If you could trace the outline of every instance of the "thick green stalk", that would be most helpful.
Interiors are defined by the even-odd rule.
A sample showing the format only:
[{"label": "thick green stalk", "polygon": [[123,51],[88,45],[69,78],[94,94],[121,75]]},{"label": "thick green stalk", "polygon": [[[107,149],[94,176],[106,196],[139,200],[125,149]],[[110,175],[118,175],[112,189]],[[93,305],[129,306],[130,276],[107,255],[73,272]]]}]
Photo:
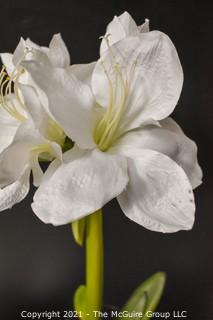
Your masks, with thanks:
[{"label": "thick green stalk", "polygon": [[92,320],[96,319],[94,311],[101,311],[102,307],[103,297],[103,277],[104,279],[103,271],[104,267],[103,262],[104,255],[103,250],[103,229],[102,214],[102,210],[100,209],[82,220],[77,221],[72,225],[72,229],[74,237],[77,243],[81,246],[85,241],[86,251],[86,284],[79,286],[75,293],[74,298],[74,305],[75,309],[79,314],[82,320]]},{"label": "thick green stalk", "polygon": [[86,282],[86,300],[87,319],[94,319],[94,311],[100,311],[102,307],[103,297],[103,267],[103,230],[102,211],[101,209],[88,216],[86,220]]}]

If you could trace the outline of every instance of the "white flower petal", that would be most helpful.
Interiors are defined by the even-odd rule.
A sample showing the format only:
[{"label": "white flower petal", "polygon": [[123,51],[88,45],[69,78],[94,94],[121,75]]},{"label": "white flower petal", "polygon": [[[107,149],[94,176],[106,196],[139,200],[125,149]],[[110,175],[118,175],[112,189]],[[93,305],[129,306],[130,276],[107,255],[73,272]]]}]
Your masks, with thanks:
[{"label": "white flower petal", "polygon": [[[41,47],[34,42],[29,38],[28,37],[25,41],[25,46],[30,49],[43,50],[43,48],[45,48],[44,50],[45,52],[45,49],[48,49],[45,47]],[[32,56],[29,51],[29,58],[32,59],[33,54],[33,52],[31,52],[32,54]],[[27,57],[28,59],[28,54]]]},{"label": "white flower petal", "polygon": [[11,144],[15,135],[17,128],[14,127],[2,126],[0,128],[0,153]]},{"label": "white flower petal", "polygon": [[34,212],[43,222],[58,225],[69,223],[94,212],[100,208],[106,203],[123,191],[128,181],[126,158],[105,153],[95,150],[86,152],[81,158],[76,158],[76,152],[74,152],[74,160],[68,163],[61,165],[45,183],[41,185],[35,194],[32,206]]},{"label": "white flower petal", "polygon": [[72,74],[68,73],[65,69],[55,68],[45,64],[34,61],[29,62],[24,62],[23,64],[31,74],[34,80],[38,84],[48,97],[49,109],[51,113],[70,138],[83,148],[91,148],[95,146],[93,139],[93,130],[95,119],[92,110],[94,106],[94,100],[90,89],[87,85],[80,81]]},{"label": "white flower petal", "polygon": [[174,134],[177,140],[178,149],[176,155],[175,154],[171,155],[171,159],[172,158],[183,168],[187,175],[192,185],[193,189],[199,186],[202,182],[202,180],[203,174],[198,162],[197,155],[197,146],[195,142],[186,136],[178,124],[171,118],[163,119],[160,123],[163,129],[170,131],[170,135]]},{"label": "white flower petal", "polygon": [[192,228],[194,221],[194,216],[195,208],[193,194],[189,180],[181,167],[168,157],[155,151],[146,149],[135,152],[129,152],[129,183],[126,190],[118,197],[119,204],[127,217],[146,228],[154,231],[167,232],[175,232],[181,230],[187,230]]},{"label": "white flower petal", "polygon": [[11,116],[5,111],[1,105],[0,106],[0,153],[7,147],[8,147],[13,140],[14,137],[16,133],[18,126],[19,128],[20,123]]},{"label": "white flower petal", "polygon": [[28,194],[30,185],[29,181],[30,171],[28,167],[23,173],[18,180],[2,189],[0,189],[0,211],[2,211],[11,208],[14,204],[18,203],[23,200],[26,196]]},{"label": "white flower petal", "polygon": [[[112,91],[110,88],[109,78],[117,96],[116,104],[121,105],[123,96],[120,92],[124,92],[123,85],[127,79],[129,83],[127,91],[128,96],[125,103],[125,111],[120,128],[121,132],[136,128],[149,119],[160,120],[168,116],[174,109],[179,98],[182,87],[183,79],[183,75],[181,65],[175,48],[168,36],[158,31],[151,31],[153,32],[143,33],[138,37],[129,37],[111,46],[111,50],[106,52],[96,65],[92,77],[92,88],[97,101],[102,106],[107,108],[110,104]],[[115,65],[120,66],[120,75],[115,70]],[[106,70],[108,75],[106,77]],[[119,80],[121,77],[123,81]]]},{"label": "white flower petal", "polygon": [[[49,183],[49,178],[50,180],[52,176],[55,172],[60,166],[62,163],[63,162],[58,159],[54,159],[56,160],[52,161],[48,167],[48,168],[44,173],[42,179],[42,188],[44,188],[44,185]],[[36,191],[39,193],[39,190]]]},{"label": "white flower petal", "polygon": [[26,106],[27,106],[27,110],[32,119],[38,129],[39,128],[41,127],[43,122],[45,122],[46,123],[48,116],[46,112],[42,106],[40,100],[40,98],[34,88],[30,86],[26,85],[22,85],[20,84],[19,86],[21,90],[22,95]]},{"label": "white flower petal", "polygon": [[[18,70],[21,71],[22,67],[20,69],[20,64],[23,59],[28,60],[32,59],[33,55],[33,50],[31,49],[35,49],[38,51],[43,51],[41,47],[40,47],[34,43],[29,39],[26,40],[26,41],[22,38],[21,38],[14,52],[14,54],[8,53],[4,53],[0,54],[2,61],[6,68],[7,73],[10,77],[14,77],[17,73]],[[24,84],[32,84],[32,80],[28,72],[25,71],[20,74],[19,73],[19,77],[18,82]],[[26,54],[26,49],[28,50]]]},{"label": "white flower petal", "polygon": [[24,51],[26,47],[25,40],[21,37],[19,42],[14,52],[12,61],[13,61],[14,66],[15,66],[19,65],[22,60],[23,60],[25,53]]},{"label": "white flower petal", "polygon": [[192,185],[193,189],[197,187],[202,181],[202,172],[198,163],[197,156],[197,147],[194,141],[193,141],[187,137],[176,123],[175,121],[168,117],[167,119],[160,121],[161,128],[155,125],[149,125],[143,128],[132,131],[127,133],[120,139],[116,143],[111,149],[111,153],[118,153],[122,155],[128,154],[128,149],[149,149],[157,151],[164,154],[168,156],[175,161],[179,165],[183,168],[189,179]]},{"label": "white flower petal", "polygon": [[64,153],[63,152],[63,156],[62,159],[64,163],[68,163],[77,159],[80,158],[87,153],[87,150],[81,149],[75,144],[74,145],[70,150],[69,150]]},{"label": "white flower petal", "polygon": [[13,54],[9,53],[1,53],[1,59],[3,64],[6,68],[6,70],[9,76],[11,76],[12,73],[14,69],[14,65],[12,60],[13,58]]},{"label": "white flower petal", "polygon": [[[34,126],[32,121],[28,120],[21,125],[18,129],[15,136],[13,141],[0,155],[0,187],[4,187],[11,184],[17,180],[19,180],[25,170],[26,166],[30,166],[31,158],[31,152],[33,148],[43,144],[47,144],[47,140],[43,138],[38,130]],[[14,163],[14,158],[15,160],[15,166]]]},{"label": "white flower petal", "polygon": [[60,34],[55,34],[52,38],[52,39],[49,46],[49,56],[50,60],[55,67],[64,68],[68,67],[70,64],[70,56],[66,46]]},{"label": "white flower petal", "polygon": [[126,34],[126,36],[138,35],[138,28],[134,20],[129,13],[125,11],[125,12],[118,17],[120,22],[124,29]]},{"label": "white flower petal", "polygon": [[[4,187],[13,183],[17,180],[19,180],[25,170],[26,167],[29,163],[29,145],[26,143],[14,143],[14,142],[10,145],[1,153],[0,158],[0,168],[1,166],[0,175],[0,188]],[[14,158],[15,160],[15,166],[14,163]]]},{"label": "white flower petal", "polygon": [[31,158],[31,165],[33,176],[33,182],[34,186],[38,187],[41,183],[43,176],[43,172],[40,166],[39,161],[39,154],[37,153],[35,154],[33,154]]},{"label": "white flower petal", "polygon": [[96,62],[91,62],[93,63],[83,64],[79,64],[71,65],[68,71],[74,74],[77,78],[79,80],[89,85],[91,85],[91,79],[92,75]]},{"label": "white flower petal", "polygon": [[[117,42],[126,37],[126,34],[124,29],[120,22],[118,17],[116,15],[107,27],[105,36],[109,36],[108,37],[109,44],[110,46]],[[106,41],[107,40],[103,38],[101,42],[100,49],[100,56],[101,56],[108,50],[108,46]]]},{"label": "white flower petal", "polygon": [[51,136],[57,140],[53,140],[58,142],[57,138],[61,138],[57,136],[60,134],[54,133],[54,127],[52,128],[53,132],[50,132],[51,128],[51,124],[54,122],[54,118],[48,109],[47,112],[43,105],[41,105],[41,100],[43,103],[43,98],[41,97],[40,92],[38,93],[33,87],[26,85],[19,85],[20,87],[24,102],[27,107],[28,117],[29,118],[31,118],[35,126],[39,131],[43,137],[49,140]]},{"label": "white flower petal", "polygon": [[102,56],[104,52],[108,49],[108,46],[109,45],[110,46],[123,39],[127,37],[128,36],[134,36],[138,35],[139,31],[137,26],[135,22],[131,16],[128,12],[125,12],[119,16],[115,16],[112,21],[108,24],[105,36],[107,36],[108,37],[108,45],[105,39],[102,40],[100,48],[100,55]]}]

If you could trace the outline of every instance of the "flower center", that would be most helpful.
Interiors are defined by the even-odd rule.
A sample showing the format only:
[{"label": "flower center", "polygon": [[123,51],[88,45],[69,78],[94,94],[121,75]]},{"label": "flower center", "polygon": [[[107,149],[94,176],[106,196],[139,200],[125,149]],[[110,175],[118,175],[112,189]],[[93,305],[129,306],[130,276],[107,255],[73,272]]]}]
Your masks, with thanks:
[{"label": "flower center", "polygon": [[130,85],[134,74],[137,61],[136,61],[130,66],[122,65],[117,61],[112,49],[109,45],[108,35],[102,38],[107,42],[109,56],[110,60],[108,67],[104,60],[101,60],[101,64],[103,68],[105,75],[107,79],[109,91],[109,102],[105,112],[101,119],[97,123],[94,133],[94,139],[99,148],[103,151],[107,151],[114,142],[121,134],[120,125],[125,111],[130,89]]},{"label": "flower center", "polygon": [[[26,107],[20,96],[20,93],[18,87],[18,82],[19,78],[24,71],[25,70],[21,69],[15,68],[10,77],[6,72],[5,66],[3,66],[0,73],[0,103],[1,105],[5,110],[7,112],[14,118],[18,121],[22,122],[26,120],[26,118],[23,114],[26,109]],[[23,109],[23,113],[21,112]]]}]

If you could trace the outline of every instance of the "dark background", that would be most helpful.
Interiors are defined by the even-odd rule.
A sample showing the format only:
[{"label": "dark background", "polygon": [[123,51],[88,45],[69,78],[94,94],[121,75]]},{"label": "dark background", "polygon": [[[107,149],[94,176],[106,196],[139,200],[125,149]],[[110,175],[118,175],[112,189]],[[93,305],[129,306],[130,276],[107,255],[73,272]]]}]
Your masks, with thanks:
[{"label": "dark background", "polygon": [[[212,276],[213,264],[212,249],[213,237],[212,209],[213,161],[213,121],[213,5],[212,1],[175,0],[105,1],[68,1],[64,0],[58,1],[15,1],[0,1],[0,52],[12,52],[18,43],[20,36],[28,37],[42,45],[47,45],[53,33],[61,32],[64,39],[71,53],[72,63],[90,62],[98,58],[99,36],[103,35],[107,24],[115,14],[120,14],[125,10],[129,11],[139,25],[146,18],[151,19],[151,29],[159,29],[169,35],[177,48],[184,70],[185,80],[181,98],[173,116],[189,136],[197,142],[199,149],[199,160],[204,172],[204,184],[195,191],[197,207],[195,227],[192,231],[166,235],[149,231],[128,220],[121,211],[114,200],[104,208],[105,238],[105,303],[121,307],[135,287],[147,277],[159,270],[168,272],[168,279],[166,289],[159,307],[159,311],[188,310],[188,320],[213,320],[213,280]],[[13,209],[0,214],[0,319],[9,320],[17,320],[22,309],[30,311],[68,309],[70,305],[75,288],[84,281],[84,251],[74,243],[69,225],[58,227],[46,225],[39,221],[30,209],[33,193],[33,189],[25,201],[17,205]]]}]

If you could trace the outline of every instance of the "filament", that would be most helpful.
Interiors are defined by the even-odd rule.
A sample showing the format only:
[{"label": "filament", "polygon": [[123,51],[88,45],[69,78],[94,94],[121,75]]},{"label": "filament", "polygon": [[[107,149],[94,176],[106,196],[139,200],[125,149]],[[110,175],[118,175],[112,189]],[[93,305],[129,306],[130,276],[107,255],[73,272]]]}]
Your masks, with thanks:
[{"label": "filament", "polygon": [[118,137],[120,133],[119,130],[122,118],[125,112],[126,108],[126,104],[129,93],[131,83],[135,74],[136,64],[137,66],[137,60],[133,63],[129,71],[127,73],[127,68],[116,61],[116,58],[109,44],[109,34],[103,37],[102,37],[106,42],[108,48],[108,52],[110,60],[110,67],[112,70],[112,74],[108,71],[105,63],[102,59],[101,64],[104,71],[107,81],[109,89],[109,102],[106,111],[101,120],[98,122],[94,132],[94,139],[96,143],[102,151],[106,151]]},{"label": "filament", "polygon": [[7,113],[8,113],[19,122],[22,122],[26,120],[25,116],[19,111],[15,105],[14,101],[16,100],[16,101],[20,107],[26,109],[25,105],[24,104],[21,100],[18,90],[18,80],[22,72],[16,69],[17,73],[16,75],[12,76],[14,74],[14,70],[12,73],[11,77],[7,74],[5,70],[5,66],[3,66],[0,73],[0,99],[1,107],[3,107]]}]

